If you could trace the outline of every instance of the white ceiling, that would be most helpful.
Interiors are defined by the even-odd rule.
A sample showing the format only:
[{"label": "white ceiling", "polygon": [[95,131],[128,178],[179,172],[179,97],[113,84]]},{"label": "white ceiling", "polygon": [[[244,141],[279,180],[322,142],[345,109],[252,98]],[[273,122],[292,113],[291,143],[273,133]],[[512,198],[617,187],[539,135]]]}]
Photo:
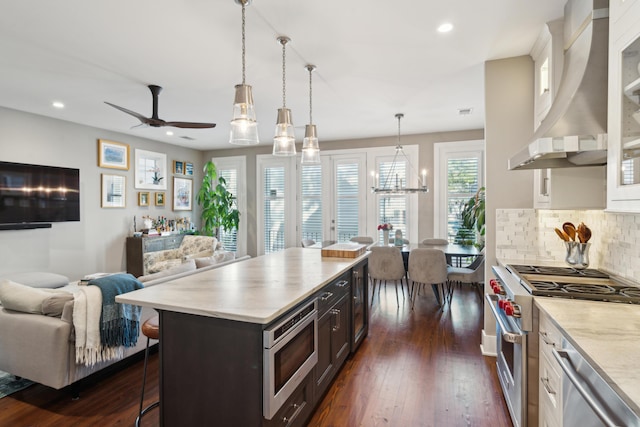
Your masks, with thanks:
[{"label": "white ceiling", "polygon": [[[246,10],[246,83],[252,85],[262,144],[272,144],[277,109],[282,106],[282,48],[276,39],[280,34],[292,38],[287,46],[286,81],[287,107],[291,108],[299,141],[309,120],[309,78],[305,65],[310,62],[318,67],[313,74],[313,117],[321,141],[392,135],[397,133],[396,113],[403,112],[402,134],[408,134],[484,128],[483,63],[488,60],[528,54],[544,23],[562,17],[564,0],[312,0],[255,0]],[[0,106],[198,149],[229,148],[228,137],[235,85],[241,82],[241,7],[232,0],[115,0],[105,1],[65,0],[3,1],[0,17]],[[151,109],[150,83],[164,87],[159,99],[159,115],[161,119],[218,123],[215,129],[193,130],[170,128],[136,127],[138,120],[104,104],[105,100],[150,117]],[[440,35],[435,29],[446,20],[455,25],[452,32]],[[472,115],[458,116],[459,108],[473,108]],[[50,107],[55,99],[67,105],[61,110]],[[173,129],[174,137],[164,134]],[[189,142],[180,136],[195,138]]]}]

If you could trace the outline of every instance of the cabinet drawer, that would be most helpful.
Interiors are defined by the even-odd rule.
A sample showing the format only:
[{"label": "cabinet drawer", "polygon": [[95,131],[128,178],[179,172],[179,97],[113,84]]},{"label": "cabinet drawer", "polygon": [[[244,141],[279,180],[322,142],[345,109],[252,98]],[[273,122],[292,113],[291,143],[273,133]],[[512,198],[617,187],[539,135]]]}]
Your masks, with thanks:
[{"label": "cabinet drawer", "polygon": [[298,388],[284,404],[271,420],[264,420],[263,426],[268,427],[284,427],[303,426],[311,414],[313,409],[312,392],[312,383],[310,375]]},{"label": "cabinet drawer", "polygon": [[163,239],[157,238],[144,238],[143,241],[143,253],[160,251],[165,249],[165,244]]},{"label": "cabinet drawer", "polygon": [[181,244],[184,236],[178,235],[174,236],[171,236],[166,238],[164,241],[165,242],[164,247],[165,250],[172,249],[177,249]]},{"label": "cabinet drawer", "polygon": [[561,350],[561,345],[562,335],[558,329],[547,316],[540,316],[539,331],[539,342],[540,352],[544,354],[549,360],[553,360],[552,349]]},{"label": "cabinet drawer", "polygon": [[539,413],[541,421],[547,419],[546,423],[540,423],[540,425],[547,425],[552,426],[561,425],[562,415],[562,377],[559,371],[560,369],[554,359],[549,359],[545,354],[541,353],[539,368]]},{"label": "cabinet drawer", "polygon": [[346,273],[325,287],[317,294],[318,302],[318,316],[320,317],[342,297],[350,292],[350,273]]}]

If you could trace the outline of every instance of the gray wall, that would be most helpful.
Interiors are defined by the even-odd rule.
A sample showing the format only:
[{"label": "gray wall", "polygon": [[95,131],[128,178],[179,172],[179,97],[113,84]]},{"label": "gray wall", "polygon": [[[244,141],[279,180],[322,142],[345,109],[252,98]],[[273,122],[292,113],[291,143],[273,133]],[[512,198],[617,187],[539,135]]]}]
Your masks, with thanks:
[{"label": "gray wall", "polygon": [[[247,179],[247,227],[248,231],[247,253],[252,256],[257,256],[257,221],[256,214],[257,210],[256,201],[256,155],[261,154],[270,154],[272,150],[271,145],[262,145],[252,148],[230,149],[205,151],[203,158],[208,160],[214,157],[224,157],[246,155]],[[425,167],[429,170],[428,181],[429,188],[433,188],[434,152],[433,144],[437,142],[446,142],[484,139],[484,130],[445,132],[414,135],[402,135],[402,145],[419,145],[419,161],[413,166]],[[334,150],[394,146],[396,142],[396,136],[337,141],[320,141],[321,150]],[[418,236],[433,236],[434,210],[433,192],[429,192],[426,197],[419,197],[419,207]],[[298,151],[302,148],[298,146]]]},{"label": "gray wall", "polygon": [[[493,277],[489,266],[496,265],[495,248],[496,237],[495,230],[496,209],[513,208],[533,208],[533,171],[507,171],[507,159],[530,141],[533,133],[533,119],[534,69],[530,55],[512,58],[485,62],[485,105],[486,115],[485,128],[486,160],[486,258],[485,277]],[[485,333],[495,335],[495,327],[491,313],[485,307]]]},{"label": "gray wall", "polygon": [[[167,153],[167,169],[171,172],[173,159],[194,162],[194,193],[199,188],[202,177],[202,152],[96,128],[89,127],[8,109],[0,108],[0,160],[4,161],[76,168],[80,168],[81,190],[81,221],[56,223],[49,229],[0,231],[0,274],[27,271],[48,271],[65,275],[74,281],[89,273],[122,271],[126,270],[125,257],[125,238],[133,232],[133,217],[137,217],[139,229],[142,215],[164,216],[170,219],[188,216],[197,221],[199,214],[194,200],[194,211],[172,212],[172,173],[168,173],[165,207],[138,207],[137,202],[137,192],[134,188],[134,148]],[[97,167],[97,139],[106,139],[129,144],[131,159],[129,172]],[[108,209],[100,208],[100,173],[126,175],[126,208]]]}]

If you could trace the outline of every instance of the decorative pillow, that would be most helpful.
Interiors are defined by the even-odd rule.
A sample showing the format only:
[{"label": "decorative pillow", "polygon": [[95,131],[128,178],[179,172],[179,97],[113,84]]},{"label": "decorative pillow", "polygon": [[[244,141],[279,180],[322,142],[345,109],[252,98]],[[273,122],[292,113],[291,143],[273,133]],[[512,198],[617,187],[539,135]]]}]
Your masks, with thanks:
[{"label": "decorative pillow", "polygon": [[63,309],[66,303],[75,299],[72,293],[66,292],[62,292],[57,293],[46,298],[42,303],[41,310],[43,314],[47,316],[58,317],[62,316]]},{"label": "decorative pillow", "polygon": [[177,266],[161,271],[155,273],[142,276],[138,277],[139,281],[144,283],[153,280],[177,274],[194,270],[196,269],[196,262],[194,259],[190,259]]},{"label": "decorative pillow", "polygon": [[36,314],[43,314],[42,308],[43,302],[54,294],[69,294],[73,299],[73,295],[63,291],[58,291],[50,289],[41,289],[35,288],[4,279],[0,281],[0,302],[4,308],[11,310]]},{"label": "decorative pillow", "polygon": [[219,262],[212,256],[208,257],[196,258],[195,261],[196,266],[198,269],[201,268],[217,264]]},{"label": "decorative pillow", "polygon": [[196,267],[201,268],[221,263],[235,259],[235,252],[217,251],[213,256],[200,258],[195,258]]},{"label": "decorative pillow", "polygon": [[178,266],[182,263],[182,259],[178,258],[176,259],[172,259],[161,261],[156,262],[152,264],[147,267],[147,274],[155,273],[174,267]]},{"label": "decorative pillow", "polygon": [[13,273],[0,276],[0,279],[6,279],[21,284],[35,288],[51,288],[49,289],[57,288],[68,285],[69,281],[68,277],[58,274],[46,272],[24,272],[22,273]]},{"label": "decorative pillow", "polygon": [[235,258],[235,252],[227,251],[216,251],[213,256],[218,262],[222,262],[234,260]]},{"label": "decorative pillow", "polygon": [[184,255],[183,260],[193,259],[198,258],[209,257],[213,255],[215,251],[211,250],[206,250],[208,251],[197,252],[199,253]]}]

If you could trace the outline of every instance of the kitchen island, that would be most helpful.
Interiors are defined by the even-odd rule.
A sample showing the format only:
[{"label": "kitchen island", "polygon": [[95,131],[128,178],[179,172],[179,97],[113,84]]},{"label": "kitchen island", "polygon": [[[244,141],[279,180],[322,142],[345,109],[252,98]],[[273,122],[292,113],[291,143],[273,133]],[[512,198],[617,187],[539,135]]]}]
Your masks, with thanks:
[{"label": "kitchen island", "polygon": [[593,301],[581,301],[569,299],[539,297],[535,301],[536,306],[550,317],[566,338],[636,414],[640,414],[640,370],[637,369],[640,352],[640,306],[633,304],[623,304]]},{"label": "kitchen island", "polygon": [[[282,251],[236,263],[118,296],[118,302],[151,307],[158,310],[160,319],[160,417],[162,426],[207,425],[244,426],[299,425],[310,415],[327,383],[337,372],[349,352],[355,350],[356,323],[368,325],[368,312],[366,292],[366,254],[357,258],[321,257],[321,251],[298,248],[290,248]],[[288,401],[265,416],[265,410],[269,405],[265,390],[268,367],[273,361],[264,345],[264,332],[310,304],[317,306],[320,325],[327,324],[326,335],[319,326],[315,335],[319,365],[301,380]],[[366,329],[360,328],[360,340],[366,335]],[[360,312],[358,321],[350,314]],[[281,369],[288,369],[284,361]]]}]

